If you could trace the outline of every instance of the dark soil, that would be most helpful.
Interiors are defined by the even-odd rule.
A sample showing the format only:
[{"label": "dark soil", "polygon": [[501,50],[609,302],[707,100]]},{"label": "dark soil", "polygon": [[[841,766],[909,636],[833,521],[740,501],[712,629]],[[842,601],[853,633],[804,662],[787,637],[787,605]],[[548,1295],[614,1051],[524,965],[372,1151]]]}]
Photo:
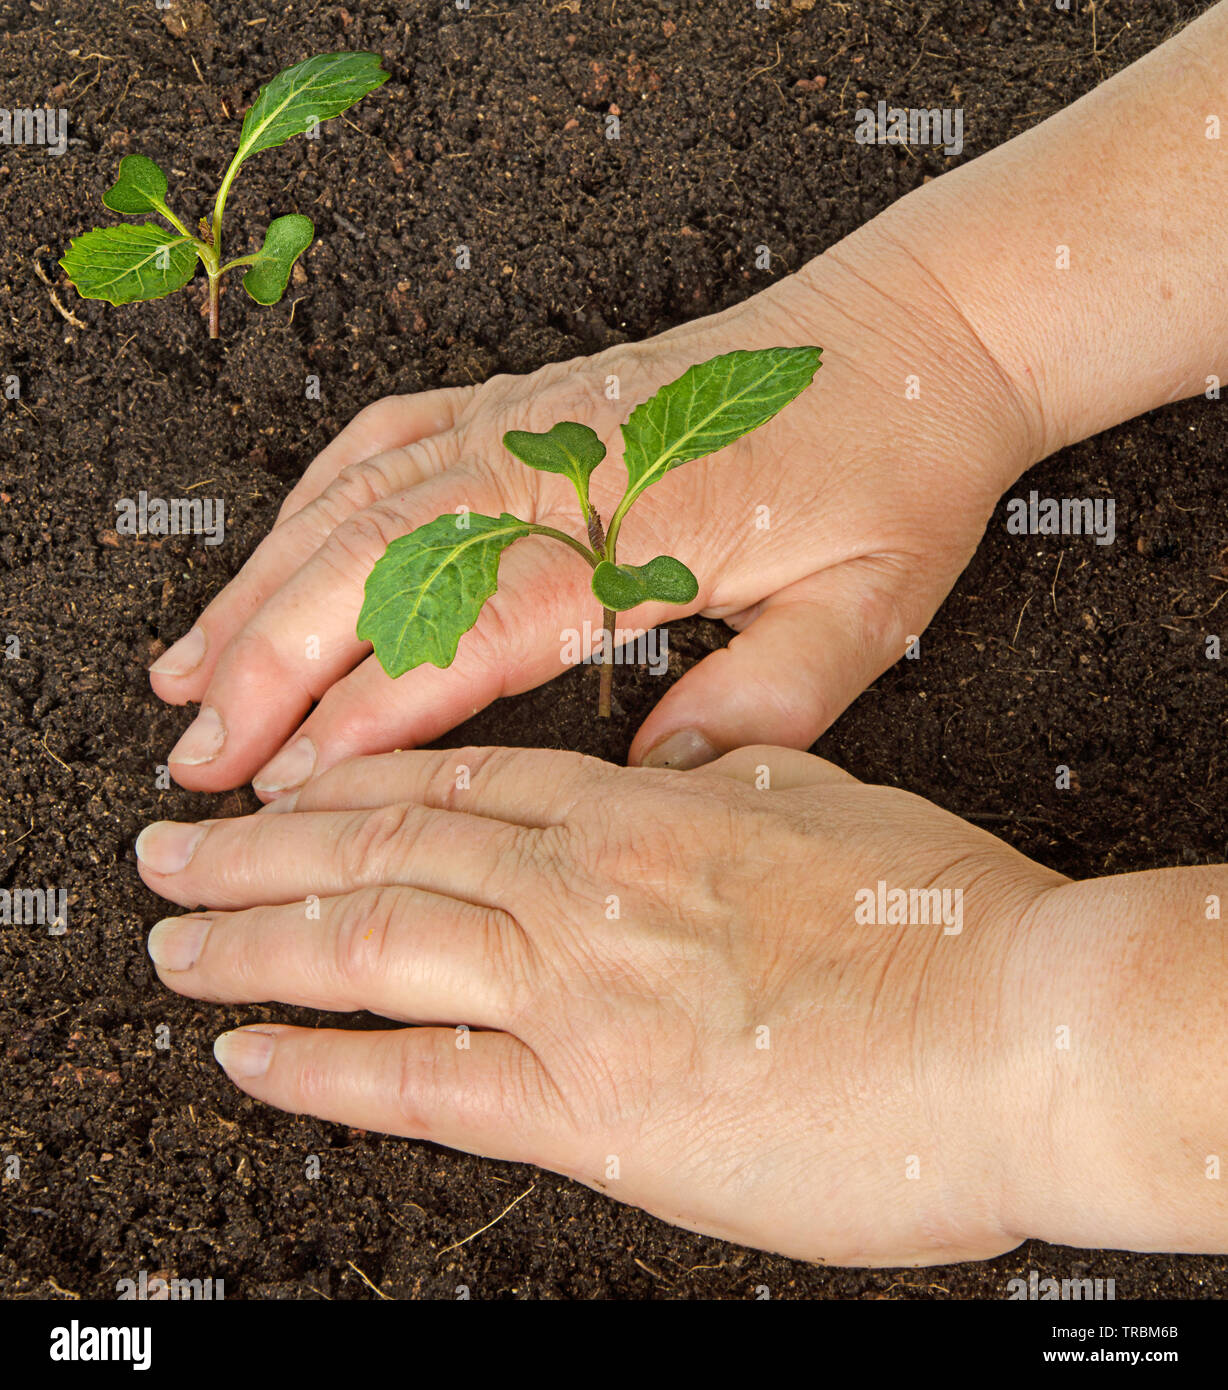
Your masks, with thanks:
[{"label": "dark soil", "polygon": [[[143,945],[160,907],[137,879],[131,842],[147,821],[250,808],[248,792],[215,800],[156,787],[157,770],[187,717],[153,699],[143,670],[227,581],[269,525],[290,482],[358,407],[384,394],[479,380],[640,337],[731,304],[769,281],[752,263],[762,241],[775,250],[774,275],[795,268],[947,164],[940,152],[856,145],[853,111],[865,102],[965,106],[968,159],[1048,116],[1157,44],[1204,4],[1101,0],[1093,17],[1027,4],[777,1],[764,13],[747,0],[475,1],[467,13],[435,0],[252,7],[225,0],[158,9],[153,0],[0,2],[3,103],[69,108],[72,142],[65,156],[0,145],[0,375],[21,378],[21,401],[5,400],[0,470],[1,634],[20,638],[20,657],[0,661],[5,746],[0,882],[69,889],[69,933],[0,928],[4,1074],[0,1144],[22,1167],[2,1192],[0,1289],[6,1297],[114,1296],[116,1280],[144,1270],[224,1278],[227,1298],[375,1298],[363,1275],[392,1297],[629,1297],[774,1297],[997,1298],[1016,1272],[1114,1277],[1119,1297],[1209,1297],[1228,1287],[1226,1260],[1026,1247],[991,1264],[902,1272],[817,1269],[680,1232],[560,1178],[276,1113],[241,1097],[211,1060],[212,1038],[234,1022],[297,1017],[292,1009],[202,1007],[158,984]],[[1224,812],[1225,664],[1203,659],[1205,634],[1228,635],[1223,494],[1228,435],[1223,405],[1196,399],[1112,431],[1036,470],[1041,495],[1114,495],[1119,536],[1110,563],[1086,564],[1086,542],[1008,537],[999,514],[970,569],[926,636],[923,661],[901,663],[867,692],[817,747],[864,778],[903,785],[987,826],[1071,876],[1228,859]],[[98,202],[124,152],[144,152],[171,168],[179,205],[203,209],[259,82],[308,54],[344,47],[382,52],[395,78],[314,144],[302,140],[248,164],[232,202],[234,246],[249,244],[270,212],[307,211],[321,235],[282,305],[260,310],[232,285],[222,300],[222,342],[206,340],[200,290],[125,310],[78,298],[54,263],[70,236],[110,217]],[[619,759],[662,685],[620,670],[618,718],[596,728],[589,671],[486,711],[454,739],[577,748]],[[169,498],[203,486],[227,499],[228,543],[116,536],[114,502],[142,490]],[[725,639],[724,629],[696,619],[673,632],[679,670]],[[534,1190],[490,1231],[446,1254],[532,1184]],[[1056,764],[1073,768],[1078,789],[1054,790]],[[617,106],[623,138],[604,139],[604,117]],[[452,266],[460,242],[472,247],[472,270]],[[320,376],[322,400],[304,400],[306,376]]]}]

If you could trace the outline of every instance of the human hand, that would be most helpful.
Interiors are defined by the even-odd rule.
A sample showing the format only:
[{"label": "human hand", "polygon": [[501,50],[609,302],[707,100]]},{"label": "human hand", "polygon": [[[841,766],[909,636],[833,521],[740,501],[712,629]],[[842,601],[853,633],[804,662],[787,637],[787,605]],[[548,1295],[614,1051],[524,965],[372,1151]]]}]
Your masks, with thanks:
[{"label": "human hand", "polygon": [[[254,1096],[285,1109],[557,1170],[683,1226],[798,1257],[850,1264],[904,1264],[991,1257],[1022,1240],[1035,1161],[1046,1162],[1048,1127],[1069,1113],[1052,1102],[1030,1057],[1047,1042],[1052,961],[1031,948],[1032,918],[1062,879],[955,817],[901,790],[863,785],[828,763],[784,748],[745,748],[693,773],[615,767],[574,754],[484,749],[394,754],[350,761],[307,783],[290,812],[149,829],[137,844],[146,885],[182,906],[209,909],[154,928],[149,945],[164,984],[194,998],[234,1002],[272,1000],[336,1011],[364,1009],[422,1026],[375,1033],[260,1025],[224,1035],[218,1055],[233,1080]],[[857,921],[856,901],[886,887],[948,891],[946,919],[923,926]]]},{"label": "human hand", "polygon": [[[622,534],[626,560],[674,553],[696,573],[701,591],[688,610],[726,619],[740,634],[672,686],[638,732],[629,760],[692,767],[731,747],[762,740],[804,747],[922,631],[974,550],[998,495],[1032,458],[1029,411],[934,282],[884,231],[880,219],[796,275],[732,310],[641,343],[482,385],[384,400],[362,412],[317,459],[287,499],[275,528],[188,635],[152,668],[153,687],[166,701],[200,701],[201,713],[170,756],[171,771],[184,786],[217,791],[253,777],[261,799],[273,798],[348,756],[429,742],[497,697],[537,686],[561,670],[561,632],[599,616],[584,567],[558,546],[525,540],[503,555],[499,590],[447,669],[424,666],[392,681],[353,634],[367,575],[390,541],[458,505],[574,529],[574,497],[567,479],[526,469],[501,447],[508,428],[543,430],[564,417],[590,423],[610,446],[611,458],[593,476],[593,501],[608,520],[621,475],[618,424],[632,407],[693,363],[726,350],[812,342],[824,347],[824,363],[814,386],[776,420],[718,455],[672,472],[643,498]],[[639,626],[677,615],[681,610],[655,604],[634,613]],[[908,376],[920,377],[920,398],[906,398]],[[620,400],[605,397],[609,380],[618,381]]]}]

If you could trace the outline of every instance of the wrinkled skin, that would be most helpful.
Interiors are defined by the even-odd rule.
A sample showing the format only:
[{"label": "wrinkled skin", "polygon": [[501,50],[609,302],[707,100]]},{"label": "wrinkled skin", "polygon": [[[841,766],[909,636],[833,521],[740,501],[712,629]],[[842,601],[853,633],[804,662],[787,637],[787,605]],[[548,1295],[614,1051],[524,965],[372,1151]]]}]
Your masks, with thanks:
[{"label": "wrinkled skin", "polygon": [[[573,754],[483,749],[393,754],[342,764],[305,786],[292,812],[147,830],[138,848],[144,881],[164,898],[209,910],[155,929],[150,944],[165,984],[193,997],[234,1003],[273,999],[331,1010],[365,1009],[427,1027],[360,1033],[261,1026],[225,1036],[218,1055],[239,1086],[281,1108],[556,1169],[684,1226],[808,1259],[893,1264],[988,1257],[1014,1246],[1026,1232],[1013,1228],[1026,1145],[1037,1137],[1036,1088],[1017,1056],[1027,1009],[1042,1002],[1047,965],[1019,949],[1036,908],[1064,880],[944,811],[900,790],[863,785],[824,761],[780,748],[749,748],[696,772],[618,768]],[[964,888],[964,929],[856,924],[854,894],[882,879],[895,886]],[[246,1074],[243,1047],[273,1048],[259,1075]],[[320,896],[318,920],[304,907],[310,893]]]}]

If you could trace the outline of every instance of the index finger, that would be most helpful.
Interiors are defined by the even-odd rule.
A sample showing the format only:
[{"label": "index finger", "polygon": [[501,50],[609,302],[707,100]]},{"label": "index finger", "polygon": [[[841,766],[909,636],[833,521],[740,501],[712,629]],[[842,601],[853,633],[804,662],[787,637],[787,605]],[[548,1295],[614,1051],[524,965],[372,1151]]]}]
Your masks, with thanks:
[{"label": "index finger", "polygon": [[608,793],[613,780],[629,771],[593,757],[567,751],[490,747],[465,747],[446,750],[403,751],[351,758],[304,783],[288,807],[274,801],[279,810],[336,811],[370,808],[408,800],[435,809],[461,811],[537,828],[562,823],[576,804],[589,795]]}]

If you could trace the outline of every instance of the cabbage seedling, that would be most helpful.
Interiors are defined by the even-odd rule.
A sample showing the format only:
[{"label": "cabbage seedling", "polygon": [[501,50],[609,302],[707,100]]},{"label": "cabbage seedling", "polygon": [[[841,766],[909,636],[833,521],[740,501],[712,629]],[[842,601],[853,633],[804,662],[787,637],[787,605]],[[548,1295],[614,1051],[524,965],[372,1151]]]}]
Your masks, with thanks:
[{"label": "cabbage seedling", "polygon": [[228,195],[241,166],[252,154],[281,145],[298,135],[315,132],[319,122],[341,114],[389,79],[376,53],[342,52],[314,56],[285,70],[261,88],[242,125],[238,148],[217,190],[210,219],[200,219],[198,236],[166,205],[167,177],[154,161],[140,154],[122,158],[118,178],[102,197],[105,207],[127,215],[157,214],[175,229],[170,232],[153,222],[129,223],[94,229],[72,240],[60,264],[82,297],[108,300],[113,305],[160,298],[180,290],[193,278],[199,259],[208,277],[210,338],[218,338],[220,276],[244,265],[243,287],[256,302],[270,306],[282,298],[295,261],[310,246],[315,230],[309,217],[295,213],[273,219],[258,251],[224,263],[222,247],[223,218]]},{"label": "cabbage seedling", "polygon": [[546,536],[571,548],[592,568],[591,589],[603,607],[599,715],[609,716],[613,665],[613,615],[650,601],[687,605],[698,595],[698,580],[678,558],[662,554],[639,566],[617,562],[616,549],[623,522],[642,492],[675,467],[714,453],[764,424],[809,386],[820,364],[821,348],[798,347],[732,352],[695,365],[635,409],[621,427],[628,484],[606,528],[589,498],[590,475],[606,456],[606,448],[592,428],[572,421],[559,422],[545,433],[511,430],[503,436],[504,447],[528,467],[569,477],[577,494],[588,544],[567,533],[504,513],[495,518],[460,508],[457,514],[446,514],[393,541],[369,574],[356,631],[359,640],[370,641],[384,670],[394,678],[426,662],[442,668],[453,662],[461,636],[475,625],[484,604],[497,590],[499,561],[506,546],[531,535]]}]

